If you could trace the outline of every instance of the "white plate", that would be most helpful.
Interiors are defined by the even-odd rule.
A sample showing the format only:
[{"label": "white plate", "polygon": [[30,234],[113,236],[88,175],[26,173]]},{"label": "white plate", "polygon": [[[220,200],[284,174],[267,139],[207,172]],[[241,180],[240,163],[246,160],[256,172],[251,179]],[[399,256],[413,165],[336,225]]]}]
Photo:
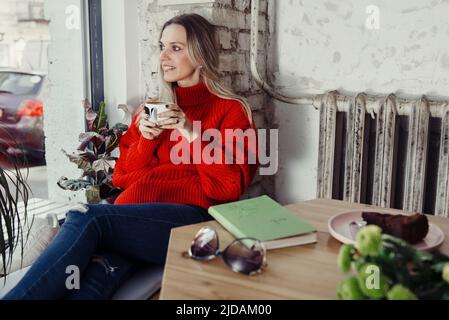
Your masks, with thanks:
[{"label": "white plate", "polygon": [[[362,221],[362,210],[358,211],[350,211],[337,214],[330,218],[328,222],[328,229],[331,235],[340,242],[347,244],[355,244],[355,233],[351,232],[350,223],[353,221]],[[414,245],[417,249],[428,251],[435,250],[443,243],[445,236],[441,229],[437,226],[429,222],[429,231],[426,237],[421,242]],[[396,212],[378,210],[363,209],[363,212],[374,212],[394,214]]]}]

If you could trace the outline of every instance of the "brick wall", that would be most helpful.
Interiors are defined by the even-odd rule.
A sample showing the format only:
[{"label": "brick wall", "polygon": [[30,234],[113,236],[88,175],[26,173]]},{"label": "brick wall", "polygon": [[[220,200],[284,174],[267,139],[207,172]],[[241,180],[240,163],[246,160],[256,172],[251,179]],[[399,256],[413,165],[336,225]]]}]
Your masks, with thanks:
[{"label": "brick wall", "polygon": [[[266,113],[267,96],[257,85],[251,75],[250,66],[250,31],[251,13],[250,0],[198,0],[194,1],[182,0],[140,0],[138,6],[140,24],[139,31],[141,63],[141,82],[143,95],[142,100],[147,96],[157,96],[157,79],[159,52],[158,45],[159,32],[164,22],[177,14],[194,12],[204,16],[218,27],[220,46],[220,66],[223,82],[229,86],[236,92],[247,98],[252,106],[254,119],[258,128],[267,128]],[[260,52],[258,64],[260,74],[266,79],[266,59],[267,45],[269,36],[268,31],[267,0],[262,0],[260,8],[260,23],[259,27],[260,37],[259,48]],[[273,189],[270,177],[258,177],[243,198],[264,193],[273,194]]]}]

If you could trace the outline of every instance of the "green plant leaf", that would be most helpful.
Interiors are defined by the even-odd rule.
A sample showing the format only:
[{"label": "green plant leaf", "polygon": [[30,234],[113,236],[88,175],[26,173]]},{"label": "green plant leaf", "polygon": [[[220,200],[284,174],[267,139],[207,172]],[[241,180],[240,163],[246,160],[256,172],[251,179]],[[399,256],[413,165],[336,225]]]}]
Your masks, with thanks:
[{"label": "green plant leaf", "polygon": [[62,152],[68,157],[70,161],[76,164],[79,169],[83,170],[83,173],[92,169],[92,164],[96,159],[96,157],[94,153],[90,151],[82,152],[84,153],[74,154],[69,154],[64,150],[62,148]]},{"label": "green plant leaf", "polygon": [[337,298],[340,300],[362,300],[366,299],[366,298],[360,288],[359,283],[356,277],[351,277],[347,279],[346,279],[339,283],[338,287],[337,288]]},{"label": "green plant leaf", "polygon": [[79,140],[81,143],[77,150],[80,151],[85,151],[88,146],[90,142],[93,142],[96,147],[98,148],[98,146],[102,144],[105,140],[105,137],[100,134],[96,132],[84,132],[86,133],[81,133],[79,136]]},{"label": "green plant leaf", "polygon": [[58,180],[57,185],[64,190],[76,191],[84,189],[93,185],[90,182],[82,179],[69,179],[65,177],[62,177]]},{"label": "green plant leaf", "polygon": [[112,158],[104,157],[102,158],[97,160],[93,162],[92,167],[95,172],[100,172],[98,171],[102,170],[105,172],[109,172],[111,168],[112,169],[113,169],[115,165],[115,158]]},{"label": "green plant leaf", "polygon": [[338,258],[338,265],[340,270],[345,273],[349,272],[351,266],[352,258],[352,254],[354,247],[353,245],[349,244],[345,244],[340,247]]},{"label": "green plant leaf", "polygon": [[109,136],[105,143],[106,145],[106,146],[105,154],[110,154],[114,149],[118,147],[121,136],[121,134],[115,135],[117,134],[111,134],[113,135]]},{"label": "green plant leaf", "polygon": [[116,135],[121,134],[126,131],[128,130],[129,126],[122,123],[117,123],[110,129],[109,134],[114,134]]},{"label": "green plant leaf", "polygon": [[387,299],[390,300],[417,300],[417,299],[416,295],[412,292],[411,293],[410,289],[400,284],[397,284],[391,288],[388,292],[387,295]]},{"label": "green plant leaf", "polygon": [[[378,244],[379,233],[376,231],[365,235],[366,237],[355,247],[359,250],[352,255],[352,266],[359,280],[359,286],[364,295],[376,299],[387,297],[391,299],[417,298],[422,299],[449,299],[449,283],[445,282],[443,275],[444,266],[449,264],[449,257],[439,252],[431,253],[419,250],[409,244],[404,240],[385,234],[381,234],[382,245]],[[368,265],[373,265],[378,266],[380,271],[379,288],[369,288],[367,284],[372,285],[375,278],[371,277],[374,274],[372,269],[370,275],[366,271]],[[347,270],[347,264],[344,264],[343,272]],[[389,287],[396,289],[389,291]],[[341,260],[344,255],[338,258]],[[369,276],[370,281],[366,282]]]},{"label": "green plant leaf", "polygon": [[[1,153],[5,157],[14,165],[11,170],[0,167],[0,253],[3,264],[3,268],[0,272],[0,274],[7,274],[12,261],[12,255],[19,245],[21,249],[21,258],[23,258],[23,249],[28,238],[29,232],[29,228],[26,227],[28,218],[28,201],[31,190],[26,180],[28,169],[24,177],[18,166],[16,159],[6,154]],[[19,212],[23,212],[23,219],[20,215]],[[20,211],[18,206],[21,206]]]},{"label": "green plant leaf", "polygon": [[[107,119],[106,106],[103,101],[100,103],[98,111],[94,112],[89,102],[85,99],[84,104],[86,111],[87,132],[80,134],[79,138],[81,143],[78,149],[78,154],[69,154],[63,150],[71,162],[76,163],[79,169],[83,170],[81,179],[70,180],[64,177],[58,182],[61,188],[68,190],[78,190],[90,186],[107,185],[110,190],[120,190],[113,187],[112,182],[112,175],[117,158],[109,156],[116,149],[123,134],[129,128],[127,123],[118,123],[110,129]],[[125,113],[125,120],[132,117],[131,109],[125,105],[121,105],[117,108]],[[107,194],[107,192],[102,193]]]},{"label": "green plant leaf", "polygon": [[101,101],[99,107],[99,108],[96,119],[95,120],[95,130],[98,132],[103,128],[107,127],[107,117],[105,108],[106,108],[104,101]]}]

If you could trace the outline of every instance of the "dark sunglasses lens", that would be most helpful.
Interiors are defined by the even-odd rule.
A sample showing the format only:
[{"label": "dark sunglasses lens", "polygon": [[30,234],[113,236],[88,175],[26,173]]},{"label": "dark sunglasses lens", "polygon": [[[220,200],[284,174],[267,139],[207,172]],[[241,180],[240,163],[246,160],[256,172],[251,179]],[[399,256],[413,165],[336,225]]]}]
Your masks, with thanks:
[{"label": "dark sunglasses lens", "polygon": [[197,234],[192,242],[190,249],[190,255],[192,258],[203,259],[208,259],[214,256],[218,250],[218,237],[216,232],[212,228],[205,227],[200,230]]},{"label": "dark sunglasses lens", "polygon": [[223,255],[225,262],[235,271],[240,272],[246,274],[250,274],[259,270],[263,267],[265,259],[265,250],[261,242],[256,240],[250,239],[235,240],[226,250]]}]

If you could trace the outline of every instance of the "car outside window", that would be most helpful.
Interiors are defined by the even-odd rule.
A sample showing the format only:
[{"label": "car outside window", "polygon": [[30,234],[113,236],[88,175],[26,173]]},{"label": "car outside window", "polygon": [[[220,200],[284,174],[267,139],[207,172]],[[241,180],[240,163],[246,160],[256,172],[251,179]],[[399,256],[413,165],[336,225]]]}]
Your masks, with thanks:
[{"label": "car outside window", "polygon": [[29,95],[37,93],[41,82],[42,81],[42,77],[38,75],[34,75],[15,73],[0,73],[0,91],[10,92],[15,95]]}]

